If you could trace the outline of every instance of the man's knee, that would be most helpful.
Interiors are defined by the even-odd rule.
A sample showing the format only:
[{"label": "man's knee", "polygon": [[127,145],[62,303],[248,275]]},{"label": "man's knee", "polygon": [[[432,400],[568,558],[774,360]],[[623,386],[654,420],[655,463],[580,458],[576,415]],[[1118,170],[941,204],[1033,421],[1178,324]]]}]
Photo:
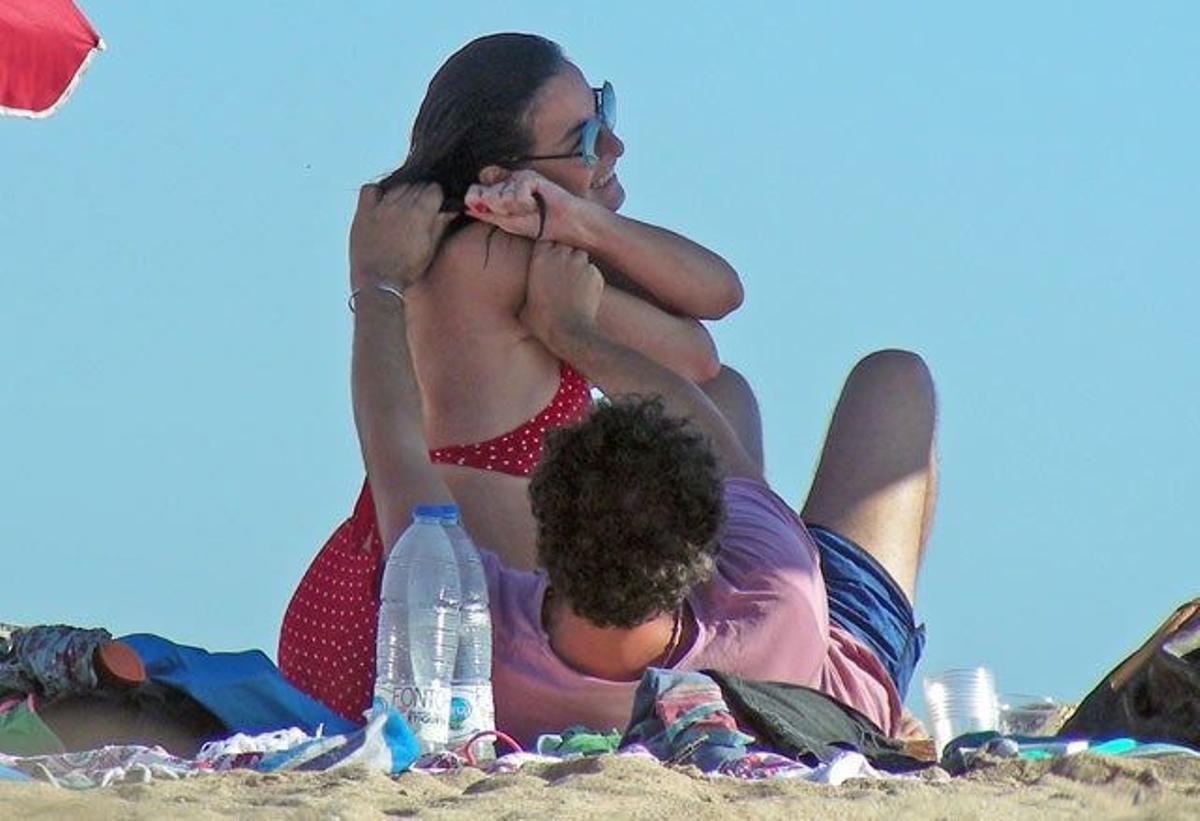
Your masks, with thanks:
[{"label": "man's knee", "polygon": [[924,359],[917,353],[899,349],[885,349],[871,353],[858,362],[852,370],[848,382],[860,388],[882,391],[893,395],[898,392],[926,394],[932,401],[934,390],[932,375]]},{"label": "man's knee", "polygon": [[735,397],[744,401],[756,401],[750,384],[737,370],[727,365],[722,364],[716,376],[698,385],[709,395],[715,397]]}]

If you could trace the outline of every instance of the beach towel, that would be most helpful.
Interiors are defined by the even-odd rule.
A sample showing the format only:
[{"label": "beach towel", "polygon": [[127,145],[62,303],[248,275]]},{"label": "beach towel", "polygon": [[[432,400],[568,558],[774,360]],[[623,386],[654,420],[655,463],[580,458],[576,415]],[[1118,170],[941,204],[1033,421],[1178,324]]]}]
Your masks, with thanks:
[{"label": "beach towel", "polygon": [[0,765],[0,781],[11,781],[28,782],[33,781],[32,777],[16,769],[2,765]]},{"label": "beach towel", "polygon": [[322,771],[348,767],[363,767],[395,775],[409,768],[418,757],[418,743],[401,716],[394,708],[380,708],[369,716],[367,724],[347,734],[313,737],[295,727],[252,737],[241,734],[204,745],[196,756],[177,756],[160,746],[140,744],[109,744],[86,750],[38,755],[10,755],[0,752],[0,776],[14,780],[36,780],[71,789],[89,789],[125,783],[145,783],[155,780],[176,780],[202,774],[244,769],[272,773],[286,771]]},{"label": "beach towel", "polygon": [[86,789],[124,783],[145,783],[155,780],[175,780],[192,776],[201,771],[193,762],[170,754],[160,747],[114,745],[96,749],[27,757],[11,757],[0,753],[0,767],[22,773],[30,779],[69,789]]},{"label": "beach towel", "polygon": [[[257,650],[234,653],[212,653],[149,634],[135,634],[122,640],[146,678],[140,686],[114,685],[98,677],[94,659],[98,648],[113,646],[107,630],[88,630],[60,625],[0,629],[0,695],[36,696],[37,721],[23,713],[7,718],[7,732],[14,750],[31,751],[17,736],[43,723],[67,751],[93,750],[107,745],[160,746],[173,755],[189,758],[205,742],[236,732],[258,734],[296,727],[311,735],[351,733],[355,726],[289,684],[265,655]],[[54,750],[42,736],[39,745],[47,752]]]},{"label": "beach towel", "polygon": [[277,668],[260,650],[211,653],[203,649],[178,644],[153,634],[134,634],[121,639],[138,653],[145,665],[147,675],[152,682],[174,688],[186,694],[212,713],[230,733],[260,734],[297,726],[311,735],[317,735],[320,729],[327,735],[350,733],[356,728],[355,724],[339,716],[286,681]]},{"label": "beach towel", "polygon": [[1053,759],[1085,753],[1097,756],[1132,758],[1200,757],[1200,752],[1185,746],[1167,743],[1143,743],[1131,738],[1097,739],[1066,739],[1058,737],[1003,735],[995,731],[983,731],[961,735],[947,743],[940,765],[952,775],[962,775],[991,758],[1016,758],[1032,761]]},{"label": "beach towel", "polygon": [[300,744],[264,757],[253,768],[263,772],[296,771],[322,771],[352,766],[357,766],[395,775],[409,769],[419,756],[419,744],[404,718],[397,709],[378,700],[369,715],[365,725],[348,733],[312,739]]}]

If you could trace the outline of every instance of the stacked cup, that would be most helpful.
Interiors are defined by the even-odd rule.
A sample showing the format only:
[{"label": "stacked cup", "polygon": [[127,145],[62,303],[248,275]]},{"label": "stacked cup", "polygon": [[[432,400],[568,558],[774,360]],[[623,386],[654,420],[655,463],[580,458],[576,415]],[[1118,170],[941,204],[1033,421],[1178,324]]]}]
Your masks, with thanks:
[{"label": "stacked cup", "polygon": [[997,730],[999,718],[999,702],[992,673],[985,667],[947,670],[924,679],[923,686],[925,702],[939,759],[946,744],[963,733]]}]

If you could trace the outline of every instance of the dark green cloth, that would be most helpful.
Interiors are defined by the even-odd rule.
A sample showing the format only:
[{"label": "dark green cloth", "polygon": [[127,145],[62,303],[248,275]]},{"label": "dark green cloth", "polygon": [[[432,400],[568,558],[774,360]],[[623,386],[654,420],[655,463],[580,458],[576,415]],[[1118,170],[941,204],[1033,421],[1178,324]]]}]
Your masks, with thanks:
[{"label": "dark green cloth", "polygon": [[568,728],[559,736],[546,735],[539,738],[537,753],[565,757],[575,755],[589,756],[616,752],[620,747],[621,733],[614,730],[606,734],[594,732],[584,727],[573,726]]},{"label": "dark green cloth", "polygon": [[31,756],[62,753],[65,749],[59,738],[30,707],[27,700],[0,714],[0,753],[16,756]]},{"label": "dark green cloth", "polygon": [[888,737],[871,721],[860,713],[819,690],[787,683],[754,681],[713,670],[703,670],[720,685],[723,696],[739,726],[756,737],[758,745],[775,752],[811,764],[828,761],[844,750],[856,750],[869,759],[874,766],[893,772],[905,772],[928,767],[930,763],[905,755],[902,743]]}]

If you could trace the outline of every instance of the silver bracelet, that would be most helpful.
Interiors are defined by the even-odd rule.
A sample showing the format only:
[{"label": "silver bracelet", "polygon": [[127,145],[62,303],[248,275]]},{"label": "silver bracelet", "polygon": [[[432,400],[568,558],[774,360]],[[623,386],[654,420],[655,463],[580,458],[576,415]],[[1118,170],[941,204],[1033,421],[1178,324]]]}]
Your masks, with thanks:
[{"label": "silver bracelet", "polygon": [[[384,283],[378,283],[373,286],[374,289],[391,295],[395,297],[400,301],[402,305],[406,302],[404,292],[400,289],[392,285]],[[351,313],[356,313],[356,300],[363,289],[359,288],[354,290],[349,296],[348,301],[348,307]]]}]

